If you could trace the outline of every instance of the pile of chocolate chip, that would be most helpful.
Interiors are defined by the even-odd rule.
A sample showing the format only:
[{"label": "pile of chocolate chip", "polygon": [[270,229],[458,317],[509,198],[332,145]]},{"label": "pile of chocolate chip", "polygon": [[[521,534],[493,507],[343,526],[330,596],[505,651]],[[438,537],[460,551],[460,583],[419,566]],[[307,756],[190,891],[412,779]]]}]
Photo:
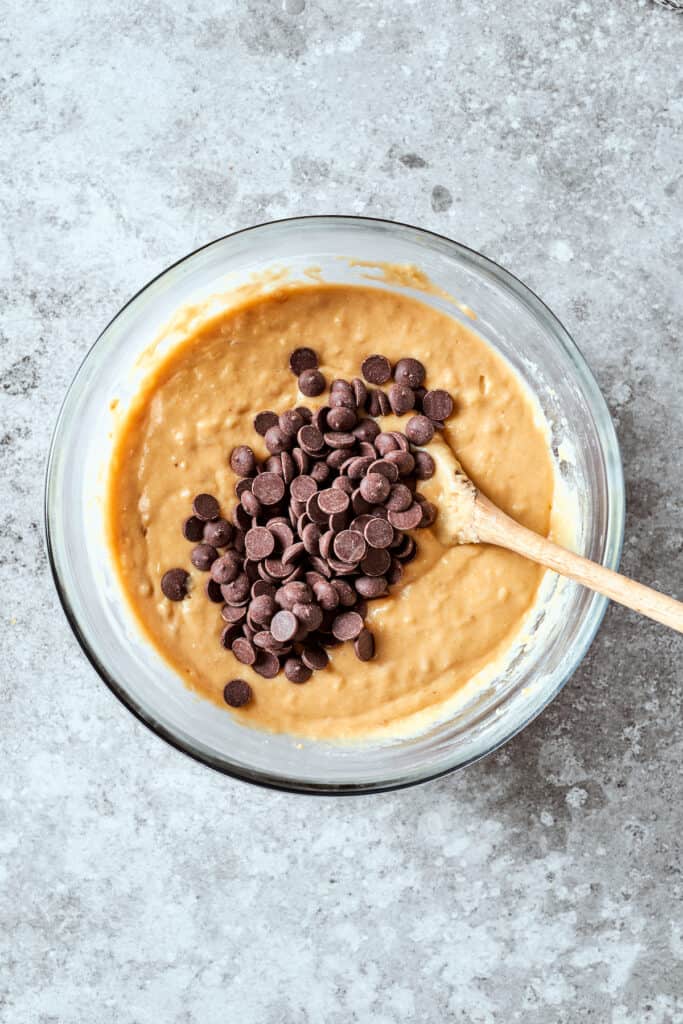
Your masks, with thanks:
[{"label": "pile of chocolate chip", "polygon": [[[283,671],[290,682],[303,683],[329,662],[326,649],[351,640],[357,657],[364,662],[374,657],[374,637],[364,623],[368,601],[382,597],[401,579],[404,564],[416,555],[416,542],[406,531],[433,525],[437,509],[417,491],[417,483],[434,475],[434,459],[418,446],[426,446],[454,409],[447,391],[424,389],[425,368],[416,358],[401,359],[394,368],[384,356],[372,355],[361,364],[363,379],[332,381],[328,402],[314,412],[303,405],[281,413],[262,411],[254,419],[255,430],[262,435],[270,456],[260,463],[251,448],[243,444],[232,451],[229,463],[239,478],[231,521],[222,517],[218,499],[206,493],[195,496],[192,515],[182,524],[185,538],[196,545],[189,554],[193,566],[210,575],[204,591],[210,601],[220,604],[224,625],[219,642],[240,661],[268,679]],[[310,398],[323,394],[326,384],[313,349],[299,348],[290,355],[290,367],[297,376],[300,393]],[[160,585],[166,598],[178,602],[188,594],[189,574],[180,567],[165,572]],[[247,681],[233,678],[225,687],[225,701],[236,708],[248,703],[253,693]],[[412,413],[403,431],[382,432],[374,416]],[[378,388],[394,378],[387,392]]]}]

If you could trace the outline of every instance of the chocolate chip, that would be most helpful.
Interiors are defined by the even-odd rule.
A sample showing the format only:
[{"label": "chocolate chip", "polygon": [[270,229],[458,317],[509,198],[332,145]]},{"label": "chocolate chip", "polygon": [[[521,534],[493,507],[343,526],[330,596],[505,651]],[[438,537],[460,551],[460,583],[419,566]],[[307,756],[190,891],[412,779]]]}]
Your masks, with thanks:
[{"label": "chocolate chip", "polygon": [[357,658],[361,661],[369,661],[374,657],[375,651],[375,643],[373,634],[367,628],[363,628],[357,637],[354,641],[354,651]]},{"label": "chocolate chip", "polygon": [[244,491],[239,502],[249,518],[253,519],[257,518],[262,512],[262,508],[261,504],[254,494],[250,491]]},{"label": "chocolate chip", "polygon": [[230,650],[234,641],[242,636],[242,625],[237,623],[230,623],[222,629],[219,639],[220,644],[226,649]]},{"label": "chocolate chip", "polygon": [[274,615],[270,627],[270,631],[274,639],[279,643],[289,643],[295,636],[298,629],[298,622],[293,612],[286,610],[281,610]]},{"label": "chocolate chip", "polygon": [[361,515],[365,513],[369,513],[373,505],[364,499],[359,488],[353,492],[351,498],[353,511],[358,515]]},{"label": "chocolate chip", "polygon": [[306,683],[311,677],[312,671],[299,657],[290,657],[285,661],[284,670],[287,679],[291,682],[299,684]]},{"label": "chocolate chip", "polygon": [[166,571],[161,579],[161,589],[164,596],[168,599],[175,602],[183,600],[187,594],[187,586],[190,578],[188,572],[181,568],[176,568]]},{"label": "chocolate chip", "polygon": [[391,525],[398,529],[403,530],[413,529],[418,527],[422,519],[422,506],[415,501],[408,509],[399,511],[389,511],[388,518]]},{"label": "chocolate chip", "polygon": [[386,549],[376,548],[369,548],[365,556],[360,563],[360,570],[367,576],[383,576],[388,570],[391,564],[391,557]]},{"label": "chocolate chip", "polygon": [[431,478],[435,472],[435,465],[434,460],[430,454],[423,451],[418,451],[414,453],[415,465],[415,475],[418,480],[425,480]]},{"label": "chocolate chip", "polygon": [[357,417],[355,413],[352,409],[345,407],[339,407],[331,409],[327,416],[327,427],[331,430],[337,432],[346,432],[353,429],[357,423]]},{"label": "chocolate chip", "polygon": [[312,455],[322,450],[324,446],[324,438],[322,433],[313,423],[302,427],[299,431],[297,437],[299,445],[306,453]]},{"label": "chocolate chip", "polygon": [[379,393],[376,389],[371,389],[368,394],[368,397],[366,403],[366,407],[368,412],[371,417],[380,417],[381,411],[379,400]]},{"label": "chocolate chip", "polygon": [[236,474],[242,477],[248,477],[253,476],[256,468],[256,459],[253,451],[249,446],[241,445],[233,449],[230,456],[230,463],[231,467]]},{"label": "chocolate chip", "polygon": [[354,575],[357,570],[357,564],[344,562],[340,560],[333,555],[331,555],[327,560],[332,573],[337,576]]},{"label": "chocolate chip", "polygon": [[344,511],[330,514],[328,521],[329,529],[336,533],[340,532],[348,526],[350,515],[350,511]]},{"label": "chocolate chip", "polygon": [[323,617],[321,608],[316,604],[311,603],[307,604],[303,604],[297,602],[291,610],[301,625],[309,632],[319,629]]},{"label": "chocolate chip", "polygon": [[242,564],[242,560],[236,551],[229,551],[217,558],[211,565],[210,569],[212,578],[217,583],[221,585],[230,583],[235,580],[241,569]]},{"label": "chocolate chip", "polygon": [[330,448],[337,449],[349,449],[353,448],[357,440],[352,433],[336,432],[326,432],[324,435],[324,441]]},{"label": "chocolate chip", "polygon": [[361,366],[361,371],[364,378],[371,384],[380,385],[386,383],[391,377],[391,365],[388,359],[381,355],[371,355],[364,360]]},{"label": "chocolate chip", "polygon": [[420,388],[425,378],[426,373],[425,368],[422,363],[413,358],[403,358],[399,360],[394,369],[394,380],[399,384],[407,386],[412,389]]},{"label": "chocolate chip", "polygon": [[330,477],[330,468],[323,462],[319,462],[311,469],[311,477],[319,483],[323,483]]},{"label": "chocolate chip", "polygon": [[356,593],[349,583],[342,579],[336,578],[330,582],[338,594],[340,604],[345,607],[353,607],[356,603]]},{"label": "chocolate chip", "polygon": [[332,546],[336,535],[333,529],[330,529],[321,536],[319,545],[320,555],[329,561],[330,557],[333,556]]},{"label": "chocolate chip", "polygon": [[399,476],[399,470],[396,464],[385,459],[380,459],[373,462],[368,469],[368,473],[379,473],[383,475],[392,483],[397,483]]},{"label": "chocolate chip", "polygon": [[255,672],[265,678],[274,678],[278,673],[280,669],[280,661],[274,653],[263,650],[259,650],[253,667]]},{"label": "chocolate chip", "polygon": [[434,524],[437,517],[437,508],[432,502],[428,501],[421,502],[422,512],[422,518],[419,524],[419,528],[427,528]]},{"label": "chocolate chip", "polygon": [[309,520],[306,516],[306,503],[299,502],[295,499],[291,499],[288,514],[289,521],[296,532],[300,532]]},{"label": "chocolate chip", "polygon": [[301,655],[301,659],[305,666],[314,671],[319,671],[325,668],[329,662],[329,657],[322,647],[315,645],[306,645],[303,649]]},{"label": "chocolate chip", "polygon": [[210,521],[218,518],[220,514],[220,506],[218,501],[213,495],[202,493],[194,497],[193,506],[193,510],[196,517],[203,521]]},{"label": "chocolate chip", "polygon": [[368,393],[365,384],[361,379],[356,377],[351,382],[353,392],[358,410],[364,408],[367,398]]},{"label": "chocolate chip", "polygon": [[356,590],[363,598],[372,599],[382,596],[386,593],[387,587],[386,579],[383,577],[372,577],[363,575],[358,577],[354,580],[354,585]]},{"label": "chocolate chip", "polygon": [[295,410],[287,410],[279,416],[278,424],[283,433],[288,436],[295,437],[300,429],[304,424],[304,418]]},{"label": "chocolate chip", "polygon": [[235,624],[239,624],[246,618],[247,612],[246,607],[232,606],[225,604],[221,610],[221,616],[226,623]]},{"label": "chocolate chip", "polygon": [[338,389],[330,393],[329,404],[332,409],[345,409],[354,413],[356,412],[356,403],[354,394],[351,388],[347,385],[345,390]]},{"label": "chocolate chip", "polygon": [[309,603],[313,601],[313,592],[310,586],[305,582],[301,580],[294,580],[296,581],[287,582],[282,589],[291,603],[286,606],[291,610],[293,603]]},{"label": "chocolate chip", "polygon": [[438,389],[427,391],[423,399],[422,406],[424,414],[434,420],[443,421],[452,414],[454,406],[453,401],[449,393],[444,390]]},{"label": "chocolate chip", "polygon": [[391,489],[391,485],[388,479],[382,474],[369,472],[361,481],[360,486],[360,492],[363,498],[371,505],[380,504],[386,500],[389,495]]},{"label": "chocolate chip", "polygon": [[296,470],[294,462],[289,452],[283,452],[280,457],[282,465],[282,476],[284,481],[288,486],[292,482],[296,475]]},{"label": "chocolate chip", "polygon": [[305,550],[309,554],[317,554],[319,550],[319,543],[321,532],[318,524],[313,523],[309,523],[304,526],[301,535]]},{"label": "chocolate chip", "polygon": [[329,488],[321,491],[318,495],[318,505],[321,510],[329,515],[345,512],[349,508],[350,502],[349,496],[341,490],[336,488]]},{"label": "chocolate chip", "polygon": [[236,708],[242,707],[248,704],[253,698],[253,692],[251,686],[245,681],[241,679],[233,679],[226,684],[224,688],[224,700],[230,706]]},{"label": "chocolate chip", "polygon": [[226,603],[233,605],[240,605],[246,602],[250,593],[251,582],[246,573],[242,572],[231,582],[221,586],[221,594]]},{"label": "chocolate chip", "polygon": [[332,381],[330,390],[334,393],[342,392],[352,396],[353,392],[352,384],[348,380],[341,378],[337,378]]},{"label": "chocolate chip", "polygon": [[261,473],[264,472],[269,472],[279,476],[283,476],[282,457],[283,452],[278,454],[270,455],[260,468]]},{"label": "chocolate chip", "polygon": [[332,626],[332,633],[338,639],[344,641],[355,639],[360,633],[363,628],[363,620],[357,612],[353,611],[348,611],[340,614],[335,617]]},{"label": "chocolate chip", "polygon": [[380,432],[380,428],[376,421],[370,418],[366,418],[361,421],[352,431],[359,441],[373,442]]},{"label": "chocolate chip", "polygon": [[278,455],[292,447],[292,437],[284,433],[279,424],[270,427],[266,433],[264,439],[267,450],[273,455]]},{"label": "chocolate chip", "polygon": [[326,428],[327,416],[330,410],[329,406],[325,405],[316,410],[312,417],[311,424],[317,428],[323,434]]},{"label": "chocolate chip", "polygon": [[410,508],[413,502],[413,495],[410,489],[404,484],[397,484],[392,486],[390,494],[386,502],[386,507],[388,511],[397,512],[402,512]]},{"label": "chocolate chip", "polygon": [[271,532],[277,543],[283,551],[293,543],[294,539],[293,531],[287,523],[283,521],[270,521],[267,525],[267,529]]},{"label": "chocolate chip", "polygon": [[242,663],[248,665],[253,665],[256,659],[256,651],[252,643],[247,639],[243,637],[238,637],[232,642],[231,649],[236,659]]},{"label": "chocolate chip", "polygon": [[339,448],[330,452],[326,457],[325,461],[329,468],[335,471],[341,471],[344,464],[348,459],[348,449]]},{"label": "chocolate chip", "polygon": [[387,581],[389,585],[393,586],[399,583],[403,575],[404,570],[400,562],[396,558],[392,559],[390,568],[386,575]]},{"label": "chocolate chip", "polygon": [[247,557],[244,562],[244,570],[249,578],[251,586],[259,578],[258,567],[261,563],[259,561],[251,559]]},{"label": "chocolate chip", "polygon": [[409,451],[397,450],[398,451],[388,452],[385,457],[391,464],[396,465],[401,476],[407,476],[413,473],[415,462],[413,455]]},{"label": "chocolate chip", "polygon": [[201,543],[193,548],[190,555],[190,559],[193,565],[200,570],[205,572],[209,570],[214,561],[218,558],[218,551],[212,545]]},{"label": "chocolate chip", "polygon": [[318,369],[308,369],[300,374],[298,380],[298,386],[301,393],[308,397],[314,397],[320,395],[325,389],[325,379]]},{"label": "chocolate chip", "polygon": [[309,475],[300,475],[292,481],[290,488],[290,493],[292,497],[298,501],[307,502],[311,495],[317,492],[318,488],[316,481]]},{"label": "chocolate chip", "polygon": [[391,410],[391,407],[388,396],[383,391],[379,390],[376,393],[379,410],[379,415],[383,416],[389,414]]},{"label": "chocolate chip", "polygon": [[231,513],[231,518],[234,526],[238,528],[235,537],[234,546],[237,547],[238,541],[239,531],[246,532],[246,530],[250,528],[251,522],[251,518],[250,516],[241,504],[234,507]]},{"label": "chocolate chip", "polygon": [[283,578],[282,582],[286,584],[290,582],[298,582],[302,581],[304,577],[305,569],[302,564],[298,564],[294,565],[290,564],[286,567],[290,570],[287,576]]},{"label": "chocolate chip", "polygon": [[262,436],[265,436],[268,429],[278,424],[278,418],[277,414],[271,411],[262,411],[256,415],[253,422],[255,430]]},{"label": "chocolate chip", "polygon": [[332,573],[330,568],[326,561],[322,558],[314,555],[309,558],[312,569],[320,573],[328,579],[331,577]]},{"label": "chocolate chip", "polygon": [[388,396],[392,411],[397,415],[403,415],[414,408],[415,400],[414,393],[411,388],[403,384],[395,383],[390,387]]},{"label": "chocolate chip", "polygon": [[282,561],[283,565],[288,566],[293,564],[299,560],[305,554],[305,547],[303,542],[295,542],[287,547],[283,552],[282,557]]},{"label": "chocolate chip", "polygon": [[375,448],[379,454],[383,457],[389,452],[399,449],[399,442],[393,437],[391,433],[379,433],[374,441]]},{"label": "chocolate chip", "polygon": [[342,491],[350,497],[353,492],[354,488],[352,481],[346,477],[340,476],[333,480],[331,485],[333,489],[340,490]]},{"label": "chocolate chip", "polygon": [[223,604],[223,598],[221,588],[217,582],[213,579],[209,579],[205,585],[205,592],[210,602]]},{"label": "chocolate chip", "polygon": [[404,433],[400,431],[389,431],[390,436],[394,438],[398,447],[397,450],[402,450],[408,452],[410,449],[410,444],[408,439]]},{"label": "chocolate chip", "polygon": [[378,518],[372,518],[365,526],[363,531],[367,544],[371,547],[377,549],[383,549],[389,547],[394,538],[394,529],[388,521]]},{"label": "chocolate chip", "polygon": [[290,572],[290,568],[288,565],[284,565],[281,559],[271,557],[266,559],[263,564],[268,575],[275,580],[281,580],[286,578]]},{"label": "chocolate chip", "polygon": [[253,583],[251,590],[252,599],[262,596],[269,596],[274,598],[276,590],[275,586],[263,579],[260,578]]},{"label": "chocolate chip", "polygon": [[260,650],[267,650],[274,653],[281,650],[284,645],[278,643],[273,637],[268,629],[263,629],[255,632],[253,639],[254,646]]},{"label": "chocolate chip", "polygon": [[289,359],[289,366],[294,375],[298,376],[305,371],[318,368],[318,359],[317,355],[313,349],[306,347],[300,347],[291,352]]},{"label": "chocolate chip", "polygon": [[354,458],[350,461],[347,467],[347,474],[351,480],[361,479],[367,472],[375,460],[372,456],[368,456]]},{"label": "chocolate chip", "polygon": [[295,447],[292,451],[292,457],[298,473],[303,474],[307,474],[310,462],[309,457],[301,448]]},{"label": "chocolate chip", "polygon": [[267,558],[273,553],[275,546],[275,538],[270,530],[265,527],[258,526],[250,529],[247,533],[245,539],[245,548],[247,556],[251,559],[256,561]]},{"label": "chocolate chip", "polygon": [[428,444],[434,436],[435,431],[433,423],[427,416],[421,415],[417,415],[410,418],[407,423],[405,429],[406,435],[413,444],[420,445]]},{"label": "chocolate chip", "polygon": [[313,415],[311,409],[306,406],[297,406],[295,410],[301,416],[304,423],[310,423]]},{"label": "chocolate chip", "polygon": [[311,495],[306,504],[306,513],[311,521],[316,523],[322,525],[327,523],[327,514],[319,507],[319,495],[317,491],[315,494]]},{"label": "chocolate chip", "polygon": [[338,605],[340,601],[339,595],[333,584],[323,581],[314,585],[314,592],[317,600],[320,606],[323,610],[328,611],[335,609]]},{"label": "chocolate chip", "polygon": [[252,487],[252,492],[263,505],[269,506],[277,504],[284,497],[285,491],[285,486],[283,478],[274,473],[265,472],[259,475],[254,481]]},{"label": "chocolate chip", "polygon": [[204,536],[204,530],[206,525],[205,522],[196,516],[190,516],[183,521],[182,532],[185,539],[194,543],[200,542]]},{"label": "chocolate chip", "polygon": [[233,534],[233,526],[225,518],[220,518],[216,520],[208,522],[204,525],[203,532],[203,538],[204,542],[218,548],[226,547],[230,544]]},{"label": "chocolate chip", "polygon": [[335,554],[342,562],[349,563],[358,563],[365,554],[366,544],[363,535],[356,531],[350,530],[344,530],[334,538],[333,547]]}]

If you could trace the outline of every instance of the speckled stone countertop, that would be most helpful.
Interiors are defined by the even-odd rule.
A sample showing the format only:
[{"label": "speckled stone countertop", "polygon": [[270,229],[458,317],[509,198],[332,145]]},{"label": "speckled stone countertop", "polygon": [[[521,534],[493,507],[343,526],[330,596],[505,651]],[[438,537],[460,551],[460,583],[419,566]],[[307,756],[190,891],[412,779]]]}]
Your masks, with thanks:
[{"label": "speckled stone countertop", "polygon": [[250,223],[299,213],[358,212],[422,224],[479,249],[526,280],[560,316],[586,355],[610,404],[622,446],[629,498],[624,571],[682,597],[683,145],[683,17],[646,0],[428,0],[340,4],[335,0],[267,0],[47,3],[4,4],[0,28],[0,489],[0,666],[0,1021],[4,1024],[325,1024],[413,1022],[674,1024],[683,1021],[681,638],[613,606],[583,666],[550,708],[501,752],[454,778],[396,794],[333,802],[260,791],[213,774],[163,744],[125,712],[88,666],[65,622],[52,586],[42,536],[42,485],[47,446],[59,402],[90,343],[126,299],[162,268],[207,240]]}]

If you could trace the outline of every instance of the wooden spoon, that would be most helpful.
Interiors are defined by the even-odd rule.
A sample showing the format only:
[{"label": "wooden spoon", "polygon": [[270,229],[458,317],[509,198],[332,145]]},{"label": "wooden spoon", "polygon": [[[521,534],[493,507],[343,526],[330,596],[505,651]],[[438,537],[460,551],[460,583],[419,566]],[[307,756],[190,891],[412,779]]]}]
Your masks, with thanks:
[{"label": "wooden spoon", "polygon": [[439,513],[436,523],[440,540],[445,544],[487,543],[506,548],[579,583],[635,611],[683,633],[683,603],[671,598],[572,552],[522,526],[506,514],[478,490],[469,479],[446,443],[435,438],[429,449],[436,462],[439,491]]}]

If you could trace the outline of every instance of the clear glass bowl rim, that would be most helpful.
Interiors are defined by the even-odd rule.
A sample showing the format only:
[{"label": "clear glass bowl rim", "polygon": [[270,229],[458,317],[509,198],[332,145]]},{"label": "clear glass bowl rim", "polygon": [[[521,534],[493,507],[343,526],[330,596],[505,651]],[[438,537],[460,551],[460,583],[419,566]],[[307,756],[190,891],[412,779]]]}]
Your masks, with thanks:
[{"label": "clear glass bowl rim", "polygon": [[569,357],[576,375],[589,398],[605,462],[607,486],[607,527],[601,563],[614,570],[618,568],[622,551],[625,515],[625,495],[623,471],[618,440],[606,402],[581,351],[559,319],[531,288],[509,271],[476,250],[439,233],[399,221],[373,217],[337,214],[324,214],[282,218],[248,226],[218,237],[185,255],[159,272],[128,299],[102,330],[83,358],[67,390],[56,419],[47,458],[44,489],[44,524],[47,555],[60,602],[73,633],[87,659],[114,696],[144,725],[171,746],[202,764],[230,777],[266,788],[309,795],[340,796],[394,791],[433,781],[460,770],[488,756],[515,737],[552,702],[580,665],[599,628],[609,601],[598,595],[594,603],[590,628],[584,632],[583,643],[572,650],[568,668],[553,691],[531,709],[530,714],[487,750],[435,772],[427,770],[424,775],[398,781],[342,785],[301,783],[283,776],[252,772],[206,755],[142,712],[123,686],[112,677],[83,633],[58,570],[51,527],[53,497],[52,472],[56,447],[72,393],[78,388],[81,375],[98,345],[118,318],[150,288],[172,271],[208,249],[236,237],[281,225],[295,226],[314,222],[332,227],[339,222],[412,232],[428,241],[430,237],[452,248],[457,256],[492,277],[498,285],[511,292],[518,301],[530,308]]}]

